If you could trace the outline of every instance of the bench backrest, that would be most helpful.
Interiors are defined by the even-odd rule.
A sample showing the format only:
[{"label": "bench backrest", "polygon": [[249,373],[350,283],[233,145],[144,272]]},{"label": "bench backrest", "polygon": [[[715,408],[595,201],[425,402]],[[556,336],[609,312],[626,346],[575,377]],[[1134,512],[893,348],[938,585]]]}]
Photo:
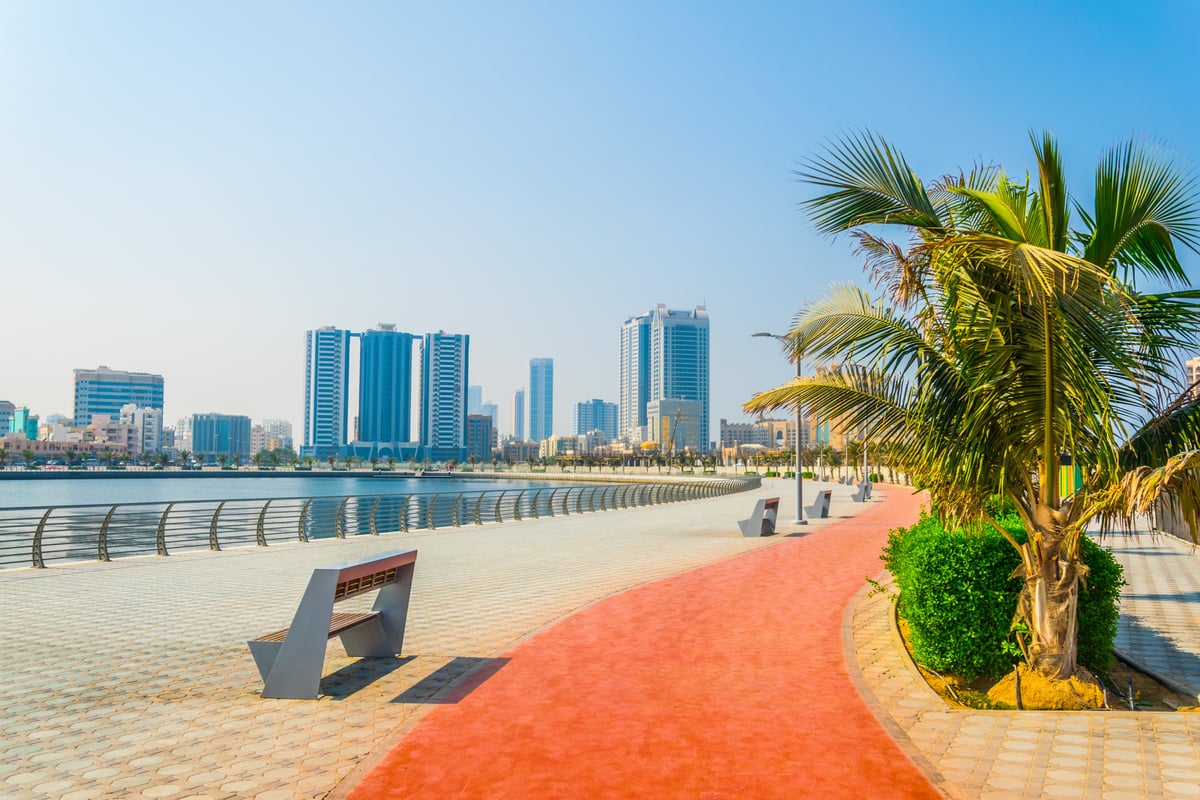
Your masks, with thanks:
[{"label": "bench backrest", "polygon": [[319,568],[320,571],[338,570],[333,596],[335,602],[376,590],[398,581],[398,568],[416,561],[417,550],[409,550],[368,557],[355,561]]}]

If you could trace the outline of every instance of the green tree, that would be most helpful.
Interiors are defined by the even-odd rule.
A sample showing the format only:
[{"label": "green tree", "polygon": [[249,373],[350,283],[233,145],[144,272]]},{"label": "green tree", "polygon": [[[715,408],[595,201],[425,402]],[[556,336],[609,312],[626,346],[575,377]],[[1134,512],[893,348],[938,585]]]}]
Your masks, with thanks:
[{"label": "green tree", "polygon": [[26,469],[32,469],[36,463],[36,458],[34,452],[29,449],[23,449],[20,454],[22,459],[25,463]]},{"label": "green tree", "polygon": [[[894,147],[871,133],[848,137],[809,161],[802,178],[823,191],[804,205],[820,232],[850,231],[882,297],[845,285],[799,312],[789,339],[792,352],[843,366],[755,397],[746,407],[753,412],[800,404],[807,410],[891,442],[899,465],[930,492],[937,513],[953,520],[982,519],[1003,534],[1020,555],[1024,581],[1015,621],[1018,640],[1031,667],[1049,678],[1067,678],[1075,670],[1078,585],[1085,570],[1080,559],[1080,539],[1088,520],[1130,521],[1170,488],[1195,525],[1200,482],[1192,468],[1200,465],[1200,407],[1183,393],[1174,369],[1179,353],[1197,342],[1199,292],[1189,289],[1144,293],[1136,282],[1187,285],[1175,243],[1197,250],[1200,240],[1195,185],[1166,158],[1138,143],[1121,144],[1100,158],[1090,209],[1069,195],[1057,144],[1051,135],[1031,136],[1038,171],[1016,180],[997,168],[981,167],[924,184]],[[1023,544],[1002,530],[984,507],[987,496],[998,493],[1013,501],[1029,535]],[[1059,466],[1066,457],[1087,468],[1083,486],[1065,498],[1059,491]],[[879,226],[901,226],[908,236],[901,244],[879,236]]]},{"label": "green tree", "polygon": [[10,454],[6,447],[0,446],[0,469],[3,469],[7,464],[8,459]]}]

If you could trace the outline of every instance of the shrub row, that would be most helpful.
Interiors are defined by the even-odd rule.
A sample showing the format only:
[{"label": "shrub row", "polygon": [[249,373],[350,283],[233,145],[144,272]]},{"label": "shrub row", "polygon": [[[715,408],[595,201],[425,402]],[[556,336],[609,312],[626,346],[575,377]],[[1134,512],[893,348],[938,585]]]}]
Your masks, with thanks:
[{"label": "shrub row", "polygon": [[[970,531],[945,529],[935,515],[924,512],[914,526],[892,530],[881,557],[899,585],[898,614],[909,625],[912,651],[917,661],[933,669],[953,672],[969,679],[983,676],[995,678],[1007,672],[1022,656],[1010,631],[1022,580],[1010,577],[1021,563],[1017,551],[990,526]],[[1085,537],[1081,542],[1081,556],[1089,571],[1085,582],[1080,585],[1078,624],[1078,658],[1085,666],[1102,671],[1111,665],[1113,641],[1116,635],[1122,569],[1109,552]],[[1021,543],[1026,535],[1019,517],[1010,513],[999,518],[1003,527]]]}]

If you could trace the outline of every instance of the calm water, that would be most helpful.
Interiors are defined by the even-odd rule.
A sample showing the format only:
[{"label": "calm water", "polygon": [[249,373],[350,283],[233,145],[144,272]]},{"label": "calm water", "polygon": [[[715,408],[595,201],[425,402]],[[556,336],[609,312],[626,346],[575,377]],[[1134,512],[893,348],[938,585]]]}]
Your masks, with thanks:
[{"label": "calm water", "polygon": [[135,474],[118,477],[85,477],[65,474],[60,477],[29,479],[0,477],[0,508],[251,498],[332,496],[500,490],[509,486],[534,488],[553,485],[549,482],[508,482],[496,480],[447,478],[414,478],[362,475],[321,477],[280,475],[228,477],[189,476],[169,477],[145,477]]}]

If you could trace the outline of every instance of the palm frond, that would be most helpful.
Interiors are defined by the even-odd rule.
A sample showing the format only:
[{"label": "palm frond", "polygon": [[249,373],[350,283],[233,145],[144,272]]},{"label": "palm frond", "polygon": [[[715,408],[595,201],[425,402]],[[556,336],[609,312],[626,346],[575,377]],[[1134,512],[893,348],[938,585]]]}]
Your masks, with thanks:
[{"label": "palm frond", "polygon": [[868,224],[899,224],[922,228],[940,228],[944,224],[920,180],[899,151],[876,134],[868,131],[848,135],[826,147],[824,154],[809,159],[797,174],[803,181],[833,190],[801,203],[816,228],[823,233],[835,233]]}]

